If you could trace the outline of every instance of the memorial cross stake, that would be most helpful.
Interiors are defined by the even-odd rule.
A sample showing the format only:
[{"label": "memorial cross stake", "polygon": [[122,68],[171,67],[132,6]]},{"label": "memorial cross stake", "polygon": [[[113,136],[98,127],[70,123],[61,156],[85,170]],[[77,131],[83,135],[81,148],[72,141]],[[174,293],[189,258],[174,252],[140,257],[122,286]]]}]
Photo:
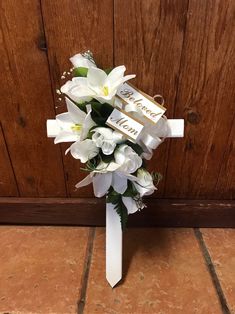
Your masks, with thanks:
[{"label": "memorial cross stake", "polygon": [[[106,278],[112,288],[121,280],[122,276],[122,231],[121,227],[120,218],[115,209],[113,204],[106,202]],[[184,133],[184,119],[168,119],[169,133],[167,137],[174,138],[178,138],[183,137]],[[47,136],[51,138],[56,136],[59,132],[60,128],[56,120],[47,120]]]}]

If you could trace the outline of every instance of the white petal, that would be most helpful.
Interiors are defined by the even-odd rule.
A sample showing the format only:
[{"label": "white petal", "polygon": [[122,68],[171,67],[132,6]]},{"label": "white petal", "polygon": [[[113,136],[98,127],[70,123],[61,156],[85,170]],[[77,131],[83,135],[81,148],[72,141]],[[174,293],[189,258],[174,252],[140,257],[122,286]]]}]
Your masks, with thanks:
[{"label": "white petal", "polygon": [[111,171],[112,172],[117,170],[120,166],[120,165],[114,162],[111,162],[108,164],[107,171]]},{"label": "white petal", "polygon": [[116,143],[121,143],[124,139],[123,135],[120,133],[116,131],[114,131],[112,137],[113,135],[113,141]]},{"label": "white petal", "polygon": [[113,175],[112,185],[114,189],[117,193],[123,194],[126,191],[127,187],[127,178],[124,176],[120,176],[118,173],[114,172]]},{"label": "white petal", "polygon": [[117,81],[116,82],[113,86],[113,89],[115,89],[115,92],[120,86],[121,85],[125,82],[131,79],[136,77],[136,75],[132,74],[134,75],[128,75],[124,77]]},{"label": "white petal", "polygon": [[76,188],[78,188],[89,185],[91,182],[92,184],[93,179],[93,175],[90,173],[89,175],[85,177],[85,178],[75,185]]},{"label": "white petal", "polygon": [[86,113],[78,108],[71,100],[66,97],[66,102],[68,111],[72,120],[73,120],[74,124],[80,124],[82,125],[84,120],[86,116]]},{"label": "white petal", "polygon": [[122,197],[122,200],[128,211],[128,214],[132,214],[136,212],[137,210],[138,212],[138,208],[135,201],[130,197]]},{"label": "white petal", "polygon": [[106,81],[105,85],[106,84],[109,87],[111,87],[115,85],[117,81],[121,80],[123,78],[124,74],[125,70],[126,72],[126,68],[123,64],[122,66],[115,67],[108,75]]},{"label": "white petal", "polygon": [[87,136],[89,131],[92,127],[96,125],[96,123],[92,120],[91,116],[91,112],[92,110],[90,109],[87,114],[83,122],[82,132],[81,133],[81,140],[85,139]]},{"label": "white petal", "polygon": [[127,146],[128,145],[122,145],[120,146],[119,146],[117,150],[116,150],[114,154],[115,162],[121,165],[125,162],[126,158],[126,155],[124,151]]},{"label": "white petal", "polygon": [[69,113],[68,112],[64,112],[66,113],[58,114],[56,117],[56,121],[57,121],[60,128],[64,130],[70,131],[70,133],[72,129],[71,129],[74,124],[74,123]]},{"label": "white petal", "polygon": [[77,87],[83,91],[84,95],[88,95],[92,92],[88,85],[88,81],[87,77],[74,77],[72,78],[73,86]]},{"label": "white petal", "polygon": [[104,86],[106,78],[107,78],[107,74],[103,70],[96,68],[89,68],[87,76],[88,83],[88,87],[89,87],[98,93],[99,93],[101,88]]},{"label": "white petal", "polygon": [[94,92],[90,89],[88,88],[87,83],[87,78],[80,77],[76,77],[71,80],[73,81],[69,81],[64,85],[62,86],[61,91],[65,94],[69,96],[70,98],[76,102],[81,103],[85,101],[88,101],[92,99],[92,94],[94,94]]},{"label": "white petal", "polygon": [[84,57],[79,53],[80,54],[77,54],[70,58],[70,60],[74,67],[83,67],[87,68],[92,67],[96,67],[96,65],[91,61]]},{"label": "white petal", "polygon": [[[101,103],[107,103],[113,106],[115,97],[110,94],[107,96],[103,96],[102,94],[102,96],[98,94],[99,95],[94,95],[93,98],[94,98]],[[116,91],[115,92],[116,94]]]},{"label": "white petal", "polygon": [[69,80],[69,81],[66,82],[60,89],[62,93],[67,94],[67,93],[70,89],[70,88],[74,86],[74,83],[73,82]]},{"label": "white petal", "polygon": [[56,144],[64,142],[74,142],[78,140],[79,140],[80,136],[77,134],[75,134],[71,132],[66,131],[62,131],[55,137],[54,142]]},{"label": "white petal", "polygon": [[111,155],[113,152],[116,146],[116,142],[115,144],[114,142],[110,140],[110,141],[105,140],[105,142],[104,140],[101,146],[102,152],[106,155]]},{"label": "white petal", "polygon": [[98,149],[95,144],[92,140],[88,139],[85,140],[80,142],[81,141],[76,142],[70,146],[70,147],[67,151],[71,150],[70,151],[72,156],[76,159],[80,159],[81,162],[84,163],[91,159],[97,155],[99,151],[99,147]]},{"label": "white petal", "polygon": [[93,178],[93,185],[94,193],[96,197],[101,197],[105,195],[110,187],[112,179],[112,174],[110,171],[109,173],[101,174],[96,174]]}]

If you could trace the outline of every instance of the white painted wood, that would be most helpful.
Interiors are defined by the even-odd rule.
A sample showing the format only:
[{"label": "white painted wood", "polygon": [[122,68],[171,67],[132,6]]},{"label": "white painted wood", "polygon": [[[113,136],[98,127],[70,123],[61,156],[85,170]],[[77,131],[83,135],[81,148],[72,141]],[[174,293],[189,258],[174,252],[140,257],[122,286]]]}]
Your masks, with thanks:
[{"label": "white painted wood", "polygon": [[121,280],[122,276],[122,231],[121,227],[120,218],[115,209],[114,210],[114,205],[110,203],[106,203],[106,278],[112,288]]},{"label": "white painted wood", "polygon": [[57,121],[54,119],[48,119],[47,122],[47,137],[51,138],[52,137],[56,137],[59,132],[60,132],[60,128]]},{"label": "white painted wood", "polygon": [[175,138],[179,138],[184,136],[184,119],[167,119],[170,131],[169,135],[167,137]]},{"label": "white painted wood", "polygon": [[[184,119],[167,119],[168,123],[170,132],[168,136],[167,137],[175,138],[179,138],[184,136]],[[60,128],[57,121],[55,120],[49,119],[51,120],[47,120],[47,136],[50,137],[56,137],[60,130]]]}]

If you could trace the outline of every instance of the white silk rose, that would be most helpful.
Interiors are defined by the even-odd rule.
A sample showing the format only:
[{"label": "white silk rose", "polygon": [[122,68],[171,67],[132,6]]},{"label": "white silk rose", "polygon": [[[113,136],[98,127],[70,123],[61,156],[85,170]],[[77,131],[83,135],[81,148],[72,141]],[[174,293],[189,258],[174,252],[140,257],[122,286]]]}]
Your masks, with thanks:
[{"label": "white silk rose", "polygon": [[111,155],[113,152],[117,144],[122,142],[123,141],[123,137],[122,134],[109,128],[102,127],[98,127],[93,130],[92,140],[95,142],[97,147],[101,148],[102,152],[106,155]]},{"label": "white silk rose", "polygon": [[143,168],[139,168],[137,172],[137,181],[136,181],[132,183],[136,186],[135,187],[140,194],[141,197],[145,195],[149,195],[153,193],[157,188],[155,187],[153,183],[153,179],[151,175],[148,171]]},{"label": "white silk rose", "polygon": [[92,61],[85,57],[80,53],[78,54],[77,54],[70,58],[71,63],[72,63],[75,68],[80,67],[88,68],[92,67],[96,67],[96,64]]},{"label": "white silk rose", "polygon": [[115,162],[120,165],[120,166],[118,170],[124,173],[134,173],[137,169],[141,167],[142,163],[142,158],[129,146],[125,144],[123,144],[116,150],[114,154]]}]

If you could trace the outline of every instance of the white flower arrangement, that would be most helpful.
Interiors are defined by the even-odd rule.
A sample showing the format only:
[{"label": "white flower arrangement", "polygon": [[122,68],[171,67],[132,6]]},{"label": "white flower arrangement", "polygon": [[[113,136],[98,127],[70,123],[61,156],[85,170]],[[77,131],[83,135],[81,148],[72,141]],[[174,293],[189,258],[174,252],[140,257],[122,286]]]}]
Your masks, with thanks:
[{"label": "white flower arrangement", "polygon": [[[145,206],[142,200],[143,196],[152,194],[157,189],[154,183],[158,184],[161,176],[157,173],[151,174],[147,171],[143,158],[150,159],[152,155],[152,149],[157,147],[163,141],[153,132],[158,129],[155,125],[150,126],[141,110],[142,107],[148,113],[149,109],[144,106],[140,107],[132,96],[132,103],[128,102],[125,111],[122,100],[117,95],[121,87],[125,87],[124,83],[136,76],[134,75],[124,75],[126,68],[122,65],[109,70],[105,70],[98,68],[93,58],[93,54],[89,51],[83,54],[77,54],[70,59],[73,65],[73,78],[67,81],[59,90],[59,94],[64,96],[67,107],[67,112],[57,115],[56,119],[59,130],[54,140],[55,144],[65,142],[72,142],[71,146],[66,151],[66,155],[69,151],[73,157],[86,165],[82,169],[89,172],[88,176],[75,186],[78,188],[93,182],[94,195],[98,197],[107,196],[107,202],[114,204],[121,221],[122,229],[124,229],[129,214],[141,209]],[[132,117],[143,129],[141,135],[135,139],[131,138],[123,131],[110,127],[107,121],[115,108],[124,109],[125,114],[131,113]],[[159,125],[166,124],[166,118],[161,117],[165,110],[163,110],[159,118]],[[123,118],[118,120],[120,126],[126,127]],[[126,95],[131,99],[130,94],[124,89],[122,95]],[[132,124],[128,130],[134,134]],[[133,103],[137,105],[135,111]],[[157,113],[150,113],[155,117]]]},{"label": "white flower arrangement", "polygon": [[163,141],[165,137],[183,137],[184,129],[184,119],[175,119],[169,120],[164,116],[165,108],[155,101],[155,97],[150,97],[133,86],[127,81],[135,77],[135,75],[124,76],[126,66],[119,66],[110,70],[105,70],[98,68],[93,58],[92,53],[88,51],[82,54],[77,54],[70,59],[74,67],[68,72],[64,72],[61,78],[66,79],[66,73],[73,74],[73,78],[65,83],[57,92],[60,97],[64,96],[67,107],[67,112],[57,115],[55,120],[47,120],[47,127],[48,137],[55,137],[54,143],[71,142],[71,146],[65,152],[70,153],[75,159],[79,159],[84,165],[81,169],[89,173],[82,181],[76,184],[77,189],[92,183],[95,196],[100,197],[106,196],[106,278],[113,288],[122,277],[122,231],[125,227],[128,215],[144,208],[143,197],[153,193],[162,177],[158,172],[148,173],[145,160],[151,159],[153,152]]}]

